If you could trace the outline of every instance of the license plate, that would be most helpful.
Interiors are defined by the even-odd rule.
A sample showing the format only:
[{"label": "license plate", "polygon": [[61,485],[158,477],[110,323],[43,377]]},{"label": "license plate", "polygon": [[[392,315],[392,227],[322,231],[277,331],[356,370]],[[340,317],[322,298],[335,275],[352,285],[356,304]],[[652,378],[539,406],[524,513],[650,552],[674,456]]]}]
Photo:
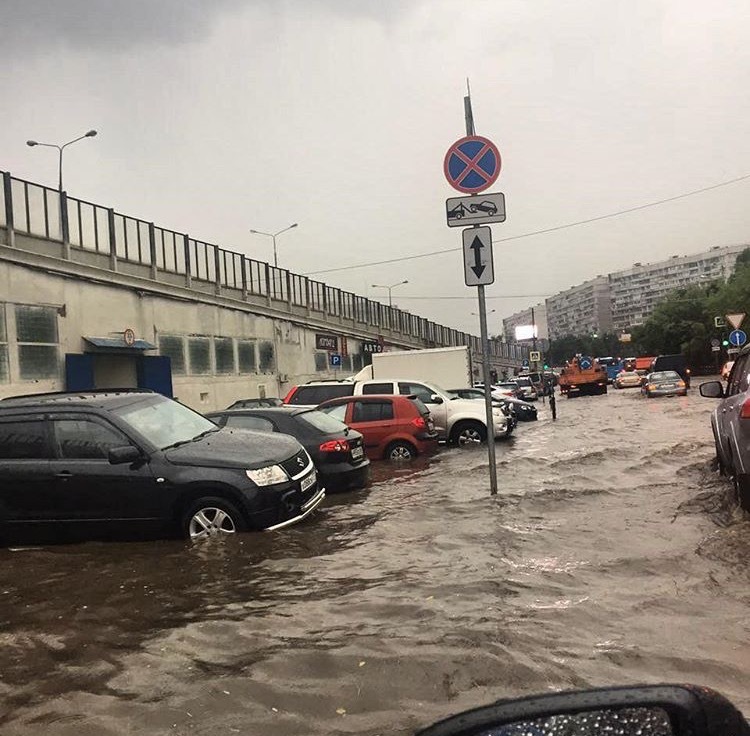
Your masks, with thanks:
[{"label": "license plate", "polygon": [[308,476],[302,479],[301,484],[301,491],[305,491],[315,484],[316,480],[316,472],[313,470]]},{"label": "license plate", "polygon": [[663,384],[661,387],[657,386],[657,388],[666,389],[666,390],[670,390],[675,388],[675,385],[673,384]]},{"label": "license plate", "polygon": [[351,453],[352,459],[356,460],[362,458],[364,454],[364,450],[361,446],[360,447],[356,447],[352,448]]}]

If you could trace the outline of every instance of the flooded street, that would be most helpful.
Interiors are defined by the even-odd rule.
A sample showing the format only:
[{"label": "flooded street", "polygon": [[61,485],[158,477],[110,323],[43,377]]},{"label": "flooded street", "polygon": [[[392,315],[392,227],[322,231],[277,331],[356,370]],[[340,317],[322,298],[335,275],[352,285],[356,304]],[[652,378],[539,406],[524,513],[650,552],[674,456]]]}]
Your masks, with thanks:
[{"label": "flooded street", "polygon": [[9,735],[212,734],[404,734],[450,713],[504,696],[563,688],[643,682],[686,681],[713,686],[750,713],[750,574],[750,524],[729,508],[729,483],[711,471],[710,401],[698,397],[697,382],[689,397],[646,401],[635,391],[611,391],[607,396],[558,401],[558,422],[549,421],[548,407],[539,402],[540,422],[519,425],[511,443],[497,443],[500,496],[489,498],[484,450],[446,450],[430,461],[400,469],[378,463],[368,491],[332,497],[310,521],[284,532],[248,535],[192,547],[177,541],[93,544],[0,551],[0,729]]}]

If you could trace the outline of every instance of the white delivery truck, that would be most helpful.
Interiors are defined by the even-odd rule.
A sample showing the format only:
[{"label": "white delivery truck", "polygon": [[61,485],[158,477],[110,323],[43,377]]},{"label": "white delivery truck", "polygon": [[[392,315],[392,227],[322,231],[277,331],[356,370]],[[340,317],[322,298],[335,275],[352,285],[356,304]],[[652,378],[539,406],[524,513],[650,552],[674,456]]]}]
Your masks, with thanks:
[{"label": "white delivery truck", "polygon": [[405,376],[417,377],[423,381],[448,389],[469,387],[473,385],[471,357],[469,348],[465,346],[401,351],[394,351],[372,354],[372,366],[367,366],[355,376],[355,380],[380,379],[393,379]]}]

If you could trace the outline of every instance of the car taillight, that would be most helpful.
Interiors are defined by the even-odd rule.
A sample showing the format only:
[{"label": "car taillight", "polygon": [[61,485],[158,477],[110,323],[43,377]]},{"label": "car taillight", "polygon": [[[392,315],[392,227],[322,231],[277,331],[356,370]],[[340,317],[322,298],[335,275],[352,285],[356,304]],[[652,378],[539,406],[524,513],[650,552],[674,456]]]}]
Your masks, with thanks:
[{"label": "car taillight", "polygon": [[418,416],[420,417],[414,418],[411,422],[411,424],[418,429],[425,429],[427,425],[425,420],[422,416]]},{"label": "car taillight", "polygon": [[750,419],[750,399],[746,399],[742,405],[740,412],[740,419]]},{"label": "car taillight", "polygon": [[348,452],[350,449],[350,445],[346,439],[335,439],[337,440],[332,440],[322,443],[319,448],[321,452]]}]

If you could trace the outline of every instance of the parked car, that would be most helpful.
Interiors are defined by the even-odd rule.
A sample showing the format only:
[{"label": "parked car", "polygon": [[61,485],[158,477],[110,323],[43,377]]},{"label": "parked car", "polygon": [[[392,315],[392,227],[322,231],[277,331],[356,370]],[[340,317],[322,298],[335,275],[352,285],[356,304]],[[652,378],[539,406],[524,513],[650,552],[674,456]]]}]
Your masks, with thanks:
[{"label": "parked car", "polygon": [[409,460],[421,454],[433,452],[437,447],[438,435],[429,411],[421,400],[413,395],[377,395],[370,395],[332,399],[322,404],[318,409],[330,417],[345,423],[362,434],[367,455],[370,459]]},{"label": "parked car", "polygon": [[622,371],[618,373],[613,382],[614,388],[619,389],[638,387],[641,387],[643,382],[643,377],[634,370]]},{"label": "parked car", "polygon": [[687,386],[680,376],[676,371],[659,371],[648,374],[642,386],[642,392],[647,398],[651,398],[661,396],[687,396]]},{"label": "parked car", "polygon": [[322,412],[312,409],[283,406],[279,407],[230,410],[210,413],[206,416],[221,426],[265,432],[273,432],[291,435],[303,446],[312,459],[318,472],[321,484],[328,491],[341,491],[364,487],[369,479],[369,461],[366,457],[362,436],[359,431],[352,430],[344,423]]},{"label": "parked car", "polygon": [[[537,420],[537,408],[528,402],[523,401],[509,394],[503,395],[499,398],[495,398],[495,393],[493,390],[493,402],[509,407],[515,416],[520,421],[533,421]],[[461,398],[484,400],[484,393],[483,389],[475,388],[466,388],[464,389],[451,389],[450,393],[457,395]]]},{"label": "parked car", "polygon": [[254,529],[280,529],[305,519],[326,496],[318,481],[313,462],[302,446],[294,439],[220,427],[189,408],[159,394],[135,390],[46,394],[0,400],[0,533],[3,537],[31,529],[57,534],[71,529],[86,536],[108,536],[140,525],[163,533],[176,531],[193,540]]},{"label": "parked car", "polygon": [[[416,395],[429,409],[439,440],[461,445],[485,442],[488,434],[484,409],[475,402],[460,399],[451,395],[443,389],[429,382],[412,379],[368,379],[345,381],[318,381],[293,387],[284,399],[285,404],[304,406],[313,398],[319,399],[315,406],[329,399],[347,396],[374,395]],[[507,437],[508,433],[507,417],[500,407],[494,407],[492,434],[496,439]]]},{"label": "parked car", "polygon": [[[491,392],[493,399],[497,400],[509,396],[514,397],[518,397],[520,393],[518,385],[514,382],[501,382],[496,384],[491,384]],[[483,391],[484,384],[481,382],[475,382],[473,388]]]},{"label": "parked car", "polygon": [[701,384],[699,391],[702,397],[721,399],[711,414],[711,426],[714,439],[717,459],[720,473],[733,477],[741,506],[750,511],[750,349],[745,349],[737,356],[725,387],[721,381],[711,381]]},{"label": "parked car", "polygon": [[687,365],[685,356],[681,354],[673,354],[669,355],[658,355],[652,362],[650,368],[650,373],[668,371],[673,371],[677,373],[684,382],[686,388],[690,389],[690,382],[691,372]]},{"label": "parked car", "polygon": [[279,406],[283,406],[282,400],[278,398],[266,397],[264,398],[241,399],[232,403],[227,409],[228,410],[247,408],[272,407]]},{"label": "parked car", "polygon": [[721,376],[723,380],[727,381],[730,373],[735,361],[726,361],[721,370]]},{"label": "parked car", "polygon": [[529,401],[536,401],[538,398],[538,392],[530,377],[518,377],[514,379],[514,381],[518,387],[519,391],[518,398],[519,398]]}]

